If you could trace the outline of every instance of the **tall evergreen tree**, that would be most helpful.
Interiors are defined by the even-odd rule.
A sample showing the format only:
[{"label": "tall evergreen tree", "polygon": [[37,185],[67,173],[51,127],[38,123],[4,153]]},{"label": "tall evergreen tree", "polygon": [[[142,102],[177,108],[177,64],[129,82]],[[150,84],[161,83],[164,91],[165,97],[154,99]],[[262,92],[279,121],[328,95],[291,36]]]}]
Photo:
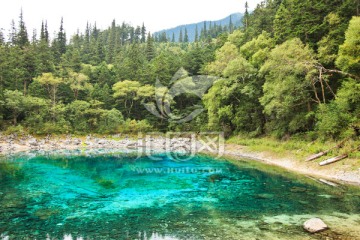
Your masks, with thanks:
[{"label": "tall evergreen tree", "polygon": [[146,40],[146,28],[143,22],[141,29],[141,41],[143,44]]},{"label": "tall evergreen tree", "polygon": [[40,41],[44,41],[45,39],[45,28],[44,23],[42,20],[40,35]]},{"label": "tall evergreen tree", "polygon": [[112,63],[115,54],[115,50],[116,32],[116,24],[115,19],[114,19],[111,24],[111,29],[110,27],[109,32],[108,41],[107,39],[108,45],[106,55],[107,60],[106,58],[107,63]]},{"label": "tall evergreen tree", "polygon": [[248,3],[246,0],[245,5],[245,13],[243,19],[243,24],[245,29],[249,28],[248,27],[249,14],[248,10],[249,6],[248,8]]},{"label": "tall evergreen tree", "polygon": [[202,39],[206,39],[208,35],[207,28],[207,23],[205,20],[204,23],[201,36]]},{"label": "tall evergreen tree", "polygon": [[232,17],[230,14],[229,27],[229,32],[232,33],[234,29],[234,26],[232,21]]},{"label": "tall evergreen tree", "polygon": [[198,27],[196,24],[195,31],[195,42],[198,42],[199,38],[198,33]]},{"label": "tall evergreen tree", "polygon": [[35,29],[33,29],[32,39],[31,42],[32,44],[36,44],[37,42],[37,30]]},{"label": "tall evergreen tree", "polygon": [[139,43],[141,40],[141,33],[142,35],[140,26],[137,26],[134,33],[134,39],[136,43]]},{"label": "tall evergreen tree", "polygon": [[149,31],[147,38],[146,49],[146,57],[148,61],[150,61],[155,57],[155,53],[154,40]]},{"label": "tall evergreen tree", "polygon": [[58,57],[59,57],[63,54],[65,54],[66,50],[66,43],[67,45],[66,34],[63,25],[63,18],[61,18],[61,22],[58,34],[57,33],[56,46],[56,50],[59,55]]},{"label": "tall evergreen tree", "polygon": [[20,46],[22,48],[29,44],[28,34],[27,31],[24,20],[23,19],[23,12],[22,9],[20,14],[19,21],[19,32],[17,34],[16,41],[18,46]]},{"label": "tall evergreen tree", "polygon": [[49,43],[50,38],[49,40],[49,38],[48,25],[46,20],[45,24],[44,33],[46,42]]},{"label": "tall evergreen tree", "polygon": [[181,27],[180,32],[178,42],[182,43],[183,41],[183,34],[182,29]]},{"label": "tall evergreen tree", "polygon": [[159,42],[167,42],[167,36],[165,31],[163,31],[160,35]]},{"label": "tall evergreen tree", "polygon": [[172,36],[172,41],[174,44],[175,40],[175,33],[173,31]]},{"label": "tall evergreen tree", "polygon": [[3,31],[2,27],[0,30],[0,45],[3,45],[5,42]]},{"label": "tall evergreen tree", "polygon": [[13,21],[12,19],[9,33],[9,40],[8,38],[9,42],[13,45],[16,45],[17,43],[17,29],[15,23],[14,19]]},{"label": "tall evergreen tree", "polygon": [[187,33],[187,28],[185,28],[184,39],[182,40],[186,43],[190,42],[189,41],[188,32]]}]

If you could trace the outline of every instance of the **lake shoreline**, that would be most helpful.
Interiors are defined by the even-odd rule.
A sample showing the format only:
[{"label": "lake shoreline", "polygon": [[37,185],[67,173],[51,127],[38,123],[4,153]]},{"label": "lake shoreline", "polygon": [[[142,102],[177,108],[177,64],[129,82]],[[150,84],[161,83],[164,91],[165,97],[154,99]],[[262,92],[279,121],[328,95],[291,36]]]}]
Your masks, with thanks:
[{"label": "lake shoreline", "polygon": [[266,163],[264,164],[274,165],[293,172],[312,177],[326,184],[331,184],[332,182],[327,181],[334,181],[334,183],[347,184],[353,185],[360,186],[360,168],[356,169],[350,169],[351,167],[345,163],[352,161],[354,161],[357,159],[347,159],[347,162],[339,162],[331,164],[327,166],[319,166],[318,162],[314,161],[306,162],[305,159],[301,161],[296,159],[294,156],[288,155],[285,157],[274,157],[272,152],[259,152],[249,151],[246,146],[243,146],[235,144],[226,144],[224,157],[229,157],[235,159],[241,159],[245,158]]},{"label": "lake shoreline", "polygon": [[[104,149],[124,151],[130,150],[135,152],[146,147],[156,152],[166,151],[165,143],[169,140],[163,137],[154,137],[149,140],[141,139],[121,138],[112,136],[99,138],[90,136],[76,138],[68,137],[64,138],[58,137],[34,138],[35,137],[21,138],[12,138],[0,137],[0,155],[4,156],[35,151],[44,152],[48,152],[58,150],[80,150],[84,151],[88,150],[92,153],[97,153],[96,149]],[[332,184],[333,180],[335,185],[339,183],[343,184],[347,184],[360,186],[360,168],[355,169],[347,163],[351,161],[356,161],[356,159],[350,159],[332,164],[327,166],[320,167],[317,161],[308,162],[297,160],[294,156],[288,155],[285,157],[277,157],[271,152],[255,152],[250,150],[245,146],[234,144],[225,144],[223,157],[235,159],[246,159],[258,161],[270,165],[274,165],[293,172],[312,177],[326,184]],[[190,143],[184,138],[175,138],[170,141],[170,145],[176,147]],[[210,154],[215,154],[207,151],[201,151],[201,153]]]}]

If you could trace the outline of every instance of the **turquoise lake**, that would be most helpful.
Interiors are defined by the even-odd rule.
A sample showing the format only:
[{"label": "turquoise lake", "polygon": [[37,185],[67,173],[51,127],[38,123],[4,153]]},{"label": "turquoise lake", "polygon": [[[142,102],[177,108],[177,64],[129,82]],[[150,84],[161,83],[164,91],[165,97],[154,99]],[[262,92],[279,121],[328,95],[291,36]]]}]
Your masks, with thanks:
[{"label": "turquoise lake", "polygon": [[0,239],[325,239],[324,234],[309,235],[302,228],[303,222],[312,217],[321,217],[331,228],[331,234],[340,234],[346,230],[352,237],[343,239],[355,239],[360,230],[360,188],[342,185],[338,187],[327,186],[306,177],[293,174],[277,168],[246,160],[216,160],[208,156],[199,155],[188,161],[179,162],[164,154],[158,154],[156,162],[148,157],[137,158],[130,153],[87,155],[78,152],[73,155],[51,154],[19,155],[0,159]]}]

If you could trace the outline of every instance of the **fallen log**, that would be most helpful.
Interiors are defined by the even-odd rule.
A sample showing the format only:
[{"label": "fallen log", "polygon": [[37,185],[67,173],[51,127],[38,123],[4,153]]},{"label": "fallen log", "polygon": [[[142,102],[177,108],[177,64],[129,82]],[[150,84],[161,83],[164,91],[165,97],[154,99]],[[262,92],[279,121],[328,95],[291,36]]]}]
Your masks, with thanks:
[{"label": "fallen log", "polygon": [[346,139],[344,140],[335,146],[325,151],[323,151],[319,153],[312,155],[305,160],[307,161],[311,161],[321,157],[327,154],[334,149],[341,148],[343,145],[348,139]]},{"label": "fallen log", "polygon": [[335,183],[324,179],[319,179],[320,182],[334,187],[338,187],[338,184]]},{"label": "fallen log", "polygon": [[325,151],[312,155],[305,160],[307,161],[311,161],[321,157],[322,156],[326,155],[330,150],[326,150],[328,151]]},{"label": "fallen log", "polygon": [[343,154],[343,155],[328,159],[328,160],[323,161],[319,163],[320,166],[324,166],[335,162],[339,161],[348,157],[348,154]]},{"label": "fallen log", "polygon": [[351,153],[357,151],[359,151],[360,150],[360,146],[356,147],[358,148],[353,149],[348,153],[332,158],[329,159],[321,162],[319,164],[320,166],[324,166],[341,160],[347,158],[350,152]]}]

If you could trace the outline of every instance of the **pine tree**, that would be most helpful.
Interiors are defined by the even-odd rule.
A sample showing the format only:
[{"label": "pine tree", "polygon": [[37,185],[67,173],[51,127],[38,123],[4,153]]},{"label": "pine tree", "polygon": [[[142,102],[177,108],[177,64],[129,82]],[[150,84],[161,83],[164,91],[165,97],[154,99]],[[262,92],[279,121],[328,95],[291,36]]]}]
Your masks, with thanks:
[{"label": "pine tree", "polygon": [[141,41],[143,44],[146,40],[146,29],[144,23],[142,24],[141,33]]},{"label": "pine tree", "polygon": [[141,40],[141,33],[142,35],[140,26],[137,26],[135,30],[135,32],[134,39],[136,43],[139,43]]},{"label": "pine tree", "polygon": [[2,27],[0,30],[0,46],[4,44],[5,42],[3,31]]},{"label": "pine tree", "polygon": [[94,25],[91,35],[91,37],[95,40],[97,40],[99,36],[99,31],[101,30],[97,29],[96,21],[94,24]]},{"label": "pine tree", "polygon": [[234,26],[232,21],[232,17],[230,14],[229,27],[229,33],[232,33],[234,29]]},{"label": "pine tree", "polygon": [[90,44],[90,31],[91,33],[90,27],[88,22],[87,21],[85,32],[85,44],[88,45]]},{"label": "pine tree", "polygon": [[167,36],[165,31],[163,31],[160,35],[158,41],[161,42],[167,42],[168,41]]},{"label": "pine tree", "polygon": [[207,23],[208,22],[204,21],[203,29],[202,29],[200,38],[204,40],[207,39],[208,34],[207,27]]},{"label": "pine tree", "polygon": [[61,18],[61,22],[60,27],[57,38],[58,50],[61,55],[65,53],[66,51],[66,34],[63,27],[63,18]]},{"label": "pine tree", "polygon": [[13,19],[11,22],[11,25],[9,33],[9,41],[12,45],[16,45],[17,43],[17,29],[15,23],[15,22]]},{"label": "pine tree", "polygon": [[195,33],[195,42],[198,42],[198,37],[199,39],[198,32],[198,27],[196,24]]},{"label": "pine tree", "polygon": [[181,28],[180,31],[179,38],[178,42],[182,43],[183,41],[183,33]]},{"label": "pine tree", "polygon": [[45,37],[45,40],[48,44],[49,42],[49,35],[47,21],[45,23],[44,33]]},{"label": "pine tree", "polygon": [[27,31],[23,18],[23,11],[21,10],[19,22],[19,31],[16,38],[17,45],[21,47],[22,48],[29,44],[28,34]]},{"label": "pine tree", "polygon": [[248,3],[246,0],[245,5],[245,12],[243,20],[243,23],[245,30],[248,28],[248,24],[249,16],[248,7],[249,9],[248,4]]},{"label": "pine tree", "polygon": [[42,20],[41,28],[40,37],[40,41],[44,41],[45,39],[45,34],[44,23]]},{"label": "pine tree", "polygon": [[173,31],[172,36],[172,41],[174,44],[175,40],[175,33]]},{"label": "pine tree", "polygon": [[190,42],[189,41],[188,32],[187,33],[187,28],[185,28],[184,39],[183,41],[186,43]]},{"label": "pine tree", "polygon": [[130,43],[133,43],[134,41],[135,31],[133,27],[131,27],[130,30]]},{"label": "pine tree", "polygon": [[147,38],[146,49],[146,57],[149,62],[151,60],[155,57],[155,53],[154,40],[149,31]]},{"label": "pine tree", "polygon": [[112,22],[109,35],[107,40],[108,44],[106,55],[106,59],[107,63],[112,63],[115,53],[115,49],[116,31],[116,25],[115,18]]},{"label": "pine tree", "polygon": [[33,29],[32,39],[31,43],[34,44],[38,43],[37,42],[37,30],[35,29]]}]

